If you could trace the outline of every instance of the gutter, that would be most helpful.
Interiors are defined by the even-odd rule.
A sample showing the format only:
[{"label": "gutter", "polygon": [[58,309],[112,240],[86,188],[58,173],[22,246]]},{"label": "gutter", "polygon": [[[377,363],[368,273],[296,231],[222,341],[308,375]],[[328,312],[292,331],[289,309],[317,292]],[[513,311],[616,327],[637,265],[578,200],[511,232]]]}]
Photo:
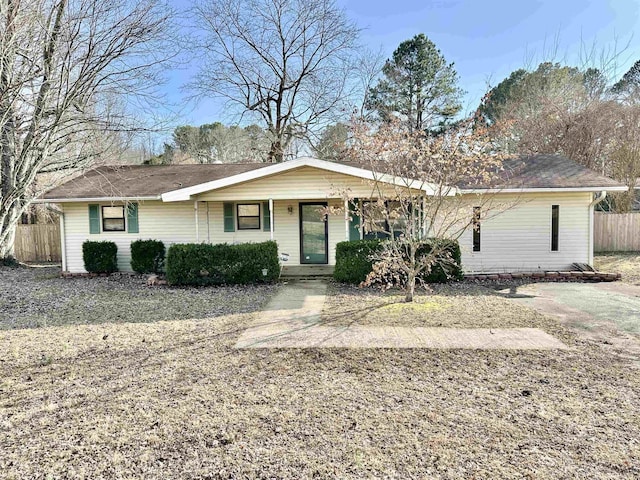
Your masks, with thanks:
[{"label": "gutter", "polygon": [[544,193],[567,192],[598,192],[604,189],[608,191],[627,191],[629,187],[623,186],[611,186],[609,187],[555,187],[533,188],[505,188],[501,189],[497,188],[481,189],[461,189],[459,193],[466,194],[511,193]]},{"label": "gutter", "polygon": [[608,192],[603,190],[597,194],[593,201],[589,205],[589,236],[588,259],[588,264],[593,266],[594,254],[594,207],[598,204],[605,200]]},{"label": "gutter", "polygon": [[77,198],[41,198],[33,200],[33,203],[43,204],[44,203],[76,203],[95,202],[134,201],[146,201],[161,200],[160,194],[155,196],[135,197],[99,197]]}]

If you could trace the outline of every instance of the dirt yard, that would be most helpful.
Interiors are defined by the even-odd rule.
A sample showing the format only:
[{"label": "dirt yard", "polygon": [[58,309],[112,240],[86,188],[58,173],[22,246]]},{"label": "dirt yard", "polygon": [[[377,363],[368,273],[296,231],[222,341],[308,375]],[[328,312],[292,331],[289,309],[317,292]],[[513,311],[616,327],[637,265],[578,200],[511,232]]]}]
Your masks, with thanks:
[{"label": "dirt yard", "polygon": [[[385,478],[501,479],[638,478],[640,474],[640,372],[626,359],[583,339],[543,316],[488,291],[466,294],[444,289],[412,312],[390,306],[379,318],[360,316],[355,321],[369,323],[406,319],[445,324],[491,326],[499,319],[513,325],[538,326],[558,336],[572,348],[564,351],[453,351],[373,349],[239,350],[232,347],[254,314],[215,313],[209,318],[142,323],[97,323],[39,328],[17,328],[0,331],[0,476],[7,479],[84,478],[206,479],[251,478]],[[367,312],[377,309],[365,293],[333,287],[329,301],[336,309],[336,323],[348,309]],[[206,289],[191,299],[203,301],[217,289]],[[33,302],[14,292],[14,299],[29,307]],[[50,278],[51,284],[64,290],[66,284]],[[91,288],[83,283],[80,289],[88,295]],[[38,313],[45,320],[53,310]]]},{"label": "dirt yard", "polygon": [[594,267],[599,270],[607,272],[612,272],[621,273],[623,282],[635,285],[640,285],[640,252],[616,252],[614,253],[605,253],[597,254],[594,258]]}]

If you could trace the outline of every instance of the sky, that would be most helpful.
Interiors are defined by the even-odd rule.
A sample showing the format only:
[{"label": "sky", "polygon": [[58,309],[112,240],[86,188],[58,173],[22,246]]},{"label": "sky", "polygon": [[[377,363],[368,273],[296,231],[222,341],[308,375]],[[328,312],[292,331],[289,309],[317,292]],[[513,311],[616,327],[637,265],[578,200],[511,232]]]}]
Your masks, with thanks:
[{"label": "sky", "polygon": [[[587,56],[593,66],[600,66],[602,57],[607,58],[610,76],[619,77],[640,57],[640,0],[342,0],[337,0],[338,5],[344,9],[349,17],[362,29],[361,42],[372,50],[381,51],[387,59],[401,42],[422,32],[433,41],[448,61],[453,62],[460,78],[460,85],[466,92],[463,101],[464,111],[475,110],[488,85],[495,85],[515,70],[524,66],[535,67],[540,61],[549,59],[578,66],[583,65]],[[235,118],[226,113],[223,103],[219,99],[211,98],[195,103],[186,102],[183,86],[197,69],[197,64],[193,63],[186,67],[169,73],[170,81],[165,87],[167,98],[173,103],[181,106],[176,123],[198,125],[216,121],[233,122]],[[173,0],[175,9],[184,10],[189,4],[189,0]]]}]

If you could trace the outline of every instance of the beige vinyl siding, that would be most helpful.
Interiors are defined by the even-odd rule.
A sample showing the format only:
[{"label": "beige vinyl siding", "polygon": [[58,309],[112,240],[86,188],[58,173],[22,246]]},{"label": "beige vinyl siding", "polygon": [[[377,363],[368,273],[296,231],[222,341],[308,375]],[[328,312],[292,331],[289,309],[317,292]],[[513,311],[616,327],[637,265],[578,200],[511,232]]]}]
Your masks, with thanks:
[{"label": "beige vinyl siding", "polygon": [[[326,202],[331,206],[336,207],[340,205],[342,201],[335,199],[306,199],[302,200],[274,200],[274,239],[278,244],[279,254],[285,253],[289,255],[288,265],[300,265],[299,208],[299,202]],[[209,232],[211,243],[241,243],[266,241],[270,239],[270,231],[257,230],[237,230],[237,222],[235,232],[224,232],[223,217],[223,202],[205,202],[209,204],[210,220],[210,228]],[[328,216],[328,236],[329,256],[328,261],[330,265],[335,265],[335,245],[346,238],[344,215],[340,213]],[[258,200],[242,200],[234,203],[249,203],[258,202]],[[288,206],[292,206],[292,214],[288,213]],[[203,207],[199,207],[201,212]]]},{"label": "beige vinyl siding", "polygon": [[[140,202],[138,214],[139,234],[130,234],[126,232],[105,232],[98,234],[89,234],[88,203],[64,204],[67,262],[67,270],[73,273],[85,272],[82,254],[82,243],[87,240],[98,241],[108,240],[116,243],[118,247],[118,266],[120,271],[131,271],[130,262],[130,243],[137,239],[153,239],[162,240],[167,248],[174,243],[192,243],[197,241],[205,243],[240,243],[268,241],[271,233],[263,230],[261,209],[261,230],[237,230],[237,224],[235,232],[224,232],[223,217],[223,202],[200,202],[198,204],[198,240],[196,236],[194,202],[163,203],[159,202]],[[274,200],[274,238],[278,244],[279,252],[289,254],[287,265],[296,265],[300,263],[299,200]],[[340,213],[328,216],[329,265],[335,265],[335,245],[346,238],[344,215]],[[326,202],[331,206],[341,206],[341,199],[325,200],[305,199],[304,202]],[[243,200],[239,203],[259,202],[257,200]],[[288,213],[288,206],[292,207],[292,214]]]},{"label": "beige vinyl siding", "polygon": [[[198,237],[196,233],[194,202],[169,202],[151,201],[139,202],[139,233],[109,232],[93,235],[89,233],[88,203],[64,203],[66,241],[67,271],[83,273],[82,244],[85,240],[113,240],[118,246],[118,263],[121,271],[130,271],[130,243],[137,239],[161,239],[167,247],[174,243],[202,242],[219,243],[262,242],[270,239],[270,232],[262,229],[262,211],[260,230],[237,230],[224,233],[223,218],[223,202],[252,203],[274,198],[274,238],[278,244],[279,252],[289,254],[288,265],[300,265],[299,202],[326,201],[333,207],[343,207],[342,199],[328,199],[333,186],[339,188],[350,187],[353,196],[363,198],[369,197],[370,187],[365,181],[344,175],[330,173],[307,167],[295,171],[201,195],[198,199]],[[493,218],[482,221],[481,252],[472,252],[472,233],[469,229],[460,239],[463,265],[466,272],[485,271],[561,270],[568,268],[572,262],[589,262],[590,237],[589,232],[591,193],[547,193],[546,194],[498,195],[497,200],[513,206]],[[340,212],[328,216],[329,265],[335,265],[335,245],[346,238],[344,214]],[[560,206],[559,252],[551,252],[551,207],[554,203]],[[474,197],[469,195],[468,208],[471,217],[474,204]],[[290,205],[293,213],[287,212]]]},{"label": "beige vinyl siding", "polygon": [[311,167],[302,167],[297,169],[283,173],[204,193],[199,196],[199,200],[218,201],[234,201],[246,199],[249,191],[251,196],[257,199],[266,199],[270,198],[281,200],[296,199],[300,200],[311,199],[324,199],[341,196],[340,192],[348,188],[353,197],[371,197],[373,190],[372,182],[361,178],[326,171]]},{"label": "beige vinyl siding", "polygon": [[[130,262],[130,243],[137,239],[151,239],[162,240],[167,248],[174,243],[195,242],[195,227],[194,202],[163,203],[158,201],[139,202],[138,218],[139,224],[139,234],[130,234],[126,232],[105,232],[98,234],[89,234],[89,224],[88,203],[71,203],[63,204],[65,220],[67,270],[73,273],[85,272],[82,254],[82,245],[85,240],[98,241],[114,241],[118,247],[118,266],[121,271],[131,271]],[[100,205],[111,205],[109,202]],[[204,225],[201,218],[200,225]]]},{"label": "beige vinyl siding", "polygon": [[[481,223],[481,252],[472,252],[473,239],[471,230],[466,231],[460,239],[463,267],[466,272],[479,272],[552,271],[568,269],[573,262],[588,263],[590,246],[589,233],[589,206],[591,199],[591,193],[546,193],[544,194],[498,195],[495,200],[512,206]],[[559,240],[559,251],[551,251],[551,205],[560,205]],[[469,215],[472,216],[473,200],[469,199]]]}]

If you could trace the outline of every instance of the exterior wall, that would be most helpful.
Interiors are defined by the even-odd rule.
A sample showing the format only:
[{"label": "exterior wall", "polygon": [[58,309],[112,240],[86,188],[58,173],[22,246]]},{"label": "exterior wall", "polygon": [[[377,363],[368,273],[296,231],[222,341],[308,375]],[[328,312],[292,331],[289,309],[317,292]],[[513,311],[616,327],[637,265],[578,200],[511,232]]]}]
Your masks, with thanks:
[{"label": "exterior wall", "polygon": [[[270,239],[270,232],[261,230],[237,230],[233,232],[224,232],[223,219],[223,202],[198,202],[198,231],[196,236],[194,202],[163,203],[159,202],[140,202],[138,211],[139,233],[111,232],[96,234],[89,234],[88,203],[69,203],[63,205],[65,226],[66,270],[73,273],[85,272],[82,254],[82,243],[87,240],[98,241],[114,241],[118,247],[118,266],[120,271],[131,271],[130,262],[130,242],[139,239],[153,239],[162,240],[167,248],[174,243],[192,243],[197,241],[207,243],[241,243],[266,241]],[[289,254],[287,265],[300,265],[299,208],[299,200],[274,200],[274,239],[278,242],[279,252]],[[345,222],[342,213],[328,216],[328,235],[329,265],[335,265],[335,244],[346,239]],[[342,205],[341,199],[319,199],[333,207]],[[261,200],[243,200],[242,203],[258,202]],[[288,213],[288,206],[293,208],[293,214]],[[315,199],[306,199],[301,201],[315,201]]]},{"label": "exterior wall", "polygon": [[[82,254],[82,245],[85,240],[100,241],[114,241],[118,247],[118,266],[121,271],[130,271],[130,242],[139,239],[151,239],[162,240],[167,247],[173,243],[195,242],[194,202],[181,202],[165,204],[159,201],[139,202],[138,216],[139,228],[139,234],[130,234],[126,232],[109,232],[97,234],[89,234],[88,203],[68,203],[63,205],[65,227],[66,267],[67,271],[74,273],[85,272]],[[103,206],[111,203],[102,203]]]},{"label": "exterior wall", "polygon": [[[588,263],[590,259],[590,193],[554,193],[548,194],[499,195],[499,200],[514,206],[494,217],[483,221],[481,231],[481,252],[472,252],[472,231],[466,231],[460,239],[463,265],[466,272],[486,272],[552,270],[565,270],[574,262]],[[117,244],[119,270],[130,271],[130,243],[137,239],[161,239],[167,247],[174,243],[202,242],[219,243],[262,242],[270,239],[270,231],[254,230],[223,232],[223,201],[261,202],[268,198],[282,195],[280,191],[263,189],[258,191],[244,187],[244,197],[239,199],[239,192],[228,192],[220,201],[198,202],[198,235],[196,236],[194,202],[163,203],[159,201],[140,202],[138,211],[139,233],[114,232],[89,234],[88,203],[64,203],[66,267],[69,272],[83,272],[82,243],[86,240],[111,240]],[[288,265],[300,265],[299,201],[328,201],[330,206],[342,207],[342,200],[319,196],[300,199],[274,199],[274,238],[278,244],[280,253],[289,253]],[[342,213],[328,216],[329,265],[335,265],[335,245],[347,238],[344,217]],[[559,252],[551,252],[551,207],[555,204],[560,205]],[[304,187],[294,182],[287,187],[289,191]],[[473,197],[469,195],[469,215],[472,215]],[[246,200],[247,191],[256,196],[254,200]],[[354,188],[354,194],[366,197],[365,193]],[[292,206],[292,214],[288,213],[288,206]],[[209,198],[214,195],[210,194],[199,198]]]},{"label": "exterior wall", "polygon": [[[462,261],[465,272],[485,272],[548,271],[567,270],[573,262],[589,263],[591,246],[589,226],[591,193],[557,193],[510,195],[497,195],[495,200],[512,206],[481,223],[481,252],[472,252],[472,230],[467,230],[459,240],[462,250]],[[559,205],[559,251],[551,251],[551,205]],[[473,200],[469,198],[469,215],[472,215]]]},{"label": "exterior wall", "polygon": [[255,199],[277,199],[281,200],[296,199],[325,199],[338,196],[340,191],[348,188],[354,197],[371,197],[373,189],[372,183],[367,180],[347,175],[330,172],[311,167],[302,167],[297,169],[284,173],[205,193],[199,196],[199,200],[218,201],[232,201],[246,199],[248,191]]}]

